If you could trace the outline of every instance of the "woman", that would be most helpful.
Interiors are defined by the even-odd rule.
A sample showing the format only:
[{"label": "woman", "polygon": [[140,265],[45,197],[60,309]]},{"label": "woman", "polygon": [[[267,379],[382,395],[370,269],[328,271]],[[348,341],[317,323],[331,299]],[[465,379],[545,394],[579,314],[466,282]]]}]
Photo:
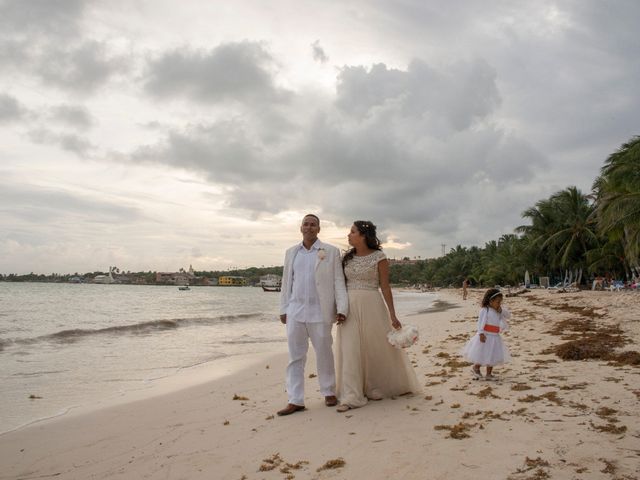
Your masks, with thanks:
[{"label": "woman", "polygon": [[467,277],[465,277],[462,284],[463,294],[463,300],[466,300],[468,295],[468,288],[470,283]]},{"label": "woman", "polygon": [[353,247],[344,255],[343,262],[349,300],[349,313],[347,319],[337,328],[336,351],[336,365],[338,396],[341,402],[337,409],[341,412],[366,405],[368,399],[375,400],[411,392],[416,393],[420,391],[417,379],[405,352],[390,345],[386,335],[393,328],[400,329],[401,325],[396,315],[389,280],[389,266],[376,235],[376,226],[368,221],[355,221],[348,236],[349,244]]}]

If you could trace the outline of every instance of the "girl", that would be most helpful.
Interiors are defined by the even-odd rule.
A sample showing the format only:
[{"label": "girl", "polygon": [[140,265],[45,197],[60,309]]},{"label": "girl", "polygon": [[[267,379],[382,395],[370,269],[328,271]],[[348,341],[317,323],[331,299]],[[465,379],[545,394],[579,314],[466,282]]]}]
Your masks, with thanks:
[{"label": "girl", "polygon": [[477,334],[472,337],[463,349],[462,353],[466,360],[473,362],[472,373],[475,380],[482,378],[480,370],[481,365],[486,365],[486,380],[492,380],[496,378],[492,373],[494,365],[510,362],[510,355],[508,349],[504,344],[499,333],[508,330],[508,325],[506,320],[510,317],[510,313],[506,307],[502,306],[503,296],[499,289],[492,288],[487,291],[483,297],[482,304],[477,323]]}]

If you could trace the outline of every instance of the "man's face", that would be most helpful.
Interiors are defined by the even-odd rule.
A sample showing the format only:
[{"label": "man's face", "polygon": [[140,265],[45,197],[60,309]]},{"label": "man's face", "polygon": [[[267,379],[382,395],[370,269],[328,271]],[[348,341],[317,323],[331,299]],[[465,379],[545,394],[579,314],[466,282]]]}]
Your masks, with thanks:
[{"label": "man's face", "polygon": [[303,220],[300,229],[304,240],[314,241],[317,237],[320,230],[320,226],[318,221],[315,217],[311,216],[307,216],[303,218]]}]

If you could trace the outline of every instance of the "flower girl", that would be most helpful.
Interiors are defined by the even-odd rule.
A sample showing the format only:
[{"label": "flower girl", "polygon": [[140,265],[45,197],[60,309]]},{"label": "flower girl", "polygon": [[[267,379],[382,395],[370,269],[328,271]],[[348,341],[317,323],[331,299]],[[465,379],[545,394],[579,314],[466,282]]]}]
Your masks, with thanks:
[{"label": "flower girl", "polygon": [[482,307],[479,313],[477,324],[477,332],[463,348],[462,353],[466,360],[473,362],[472,373],[475,380],[483,378],[480,369],[482,365],[486,366],[486,380],[492,380],[496,378],[492,373],[494,365],[509,362],[511,358],[508,349],[502,340],[500,333],[508,329],[507,319],[511,316],[509,310],[502,305],[503,295],[498,289],[492,288],[485,293],[482,302]]}]

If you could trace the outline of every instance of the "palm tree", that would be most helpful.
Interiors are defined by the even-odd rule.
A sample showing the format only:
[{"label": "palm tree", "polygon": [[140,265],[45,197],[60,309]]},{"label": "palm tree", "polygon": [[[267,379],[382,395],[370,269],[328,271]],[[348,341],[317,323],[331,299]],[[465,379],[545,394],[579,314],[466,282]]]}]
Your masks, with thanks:
[{"label": "palm tree", "polygon": [[632,267],[640,266],[640,136],[636,136],[628,142],[622,145],[618,151],[609,156],[601,170],[601,174],[594,183],[593,188],[596,201],[595,215],[597,219],[599,231],[608,236],[609,240],[622,242],[627,264]]},{"label": "palm tree", "polygon": [[557,232],[561,220],[559,216],[559,210],[552,199],[545,199],[537,202],[534,207],[531,207],[522,213],[522,217],[531,221],[531,225],[523,225],[516,227],[515,231],[522,234],[526,246],[524,251],[548,268],[554,269],[560,267],[558,257],[558,248],[552,243],[546,242],[550,237]]},{"label": "palm tree", "polygon": [[593,207],[589,202],[589,198],[574,186],[554,194],[550,199],[558,209],[555,227],[555,231],[542,245],[552,244],[557,246],[560,257],[560,266],[564,268],[573,266],[586,267],[586,253],[598,245],[598,238],[595,221],[592,216]]},{"label": "palm tree", "polygon": [[576,187],[570,187],[554,194],[550,198],[537,202],[535,206],[524,211],[522,217],[531,219],[531,225],[524,225],[516,228],[516,232],[522,233],[525,247],[523,258],[536,258],[538,266],[545,266],[553,271],[569,269],[585,269],[589,264],[586,254],[599,246],[599,242],[595,220],[592,215],[593,207],[589,202],[589,198]]}]

